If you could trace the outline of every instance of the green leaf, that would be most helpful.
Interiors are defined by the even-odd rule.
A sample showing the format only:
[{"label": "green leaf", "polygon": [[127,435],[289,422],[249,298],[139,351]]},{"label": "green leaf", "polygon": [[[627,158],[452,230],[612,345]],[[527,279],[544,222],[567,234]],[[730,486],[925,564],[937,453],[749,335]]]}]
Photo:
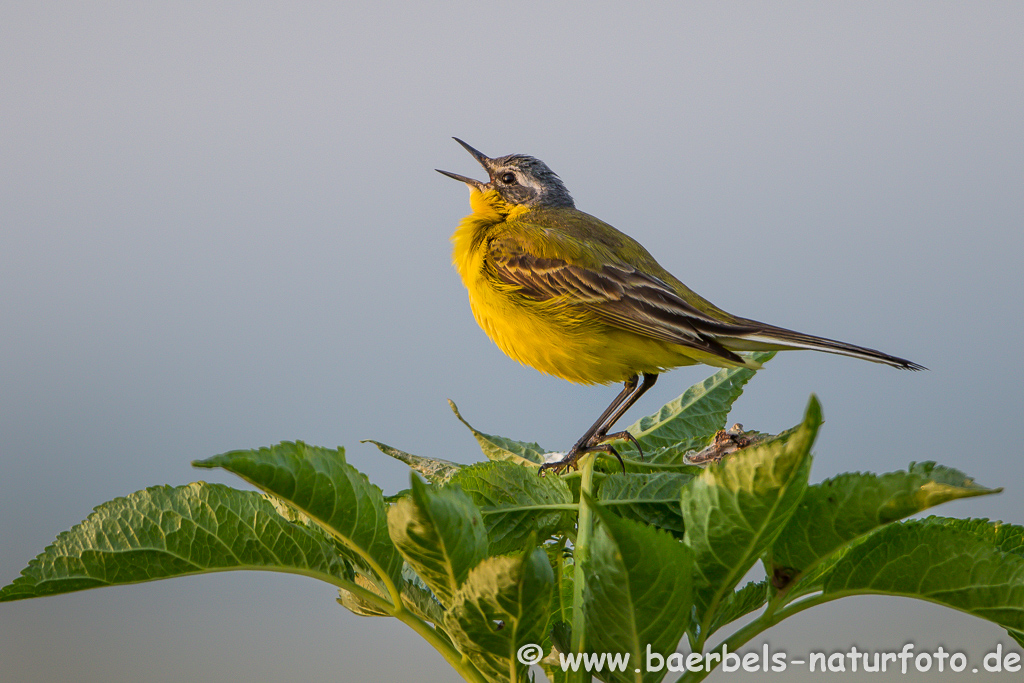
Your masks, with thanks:
[{"label": "green leaf", "polygon": [[392,494],[382,497],[386,504],[390,505],[398,501],[411,495],[411,489],[404,489]]},{"label": "green leaf", "polygon": [[551,621],[552,625],[561,622],[567,627],[572,618],[574,562],[571,549],[566,547],[567,539],[560,539],[556,542],[547,543],[543,547],[548,554],[548,558],[555,574],[556,590],[552,605]]},{"label": "green leaf", "polygon": [[546,636],[554,582],[551,566],[543,549],[538,548],[518,556],[500,556],[487,558],[473,569],[455,595],[451,608],[445,615],[445,628],[461,651],[492,681],[527,681],[527,669],[516,657],[519,648],[529,643],[540,644]]},{"label": "green leaf", "polygon": [[757,582],[749,582],[742,588],[735,591],[723,600],[719,609],[707,630],[703,635],[705,639],[720,628],[763,606],[767,601],[769,594],[769,584],[767,579]]},{"label": "green leaf", "polygon": [[199,482],[180,487],[152,487],[100,505],[86,520],[63,533],[22,571],[22,576],[0,591],[1,602],[109,586],[139,583],[153,580],[227,570],[258,569],[300,574],[340,585],[349,585],[351,570],[337,552],[335,542],[317,526],[287,519],[280,503],[256,492],[235,490],[226,486]]},{"label": "green leaf", "polygon": [[546,655],[539,665],[552,683],[565,683],[568,679],[567,673],[561,670],[557,652],[553,652],[552,648],[562,652],[570,652],[572,607],[573,603],[573,577],[574,565],[571,552],[567,550],[564,538],[558,542],[547,543],[543,547],[548,556],[549,563],[553,567],[555,586],[551,603],[548,632],[544,640],[540,642]]},{"label": "green leaf", "polygon": [[776,539],[796,508],[806,489],[811,460],[810,449],[822,420],[820,405],[812,395],[802,424],[784,439],[778,439],[734,453],[720,464],[710,466],[682,490],[682,510],[686,528],[685,541],[695,550],[697,571],[695,600],[701,625],[709,625],[724,598],[731,592],[765,549]]},{"label": "green leaf", "polygon": [[967,519],[961,519],[937,517],[930,517],[931,524],[952,526],[960,530],[974,534],[980,539],[997,547],[1000,551],[1016,555],[1024,558],[1024,526],[1009,524],[997,521],[993,522],[986,519],[971,518]]},{"label": "green leaf", "polygon": [[[344,588],[339,588],[339,595],[337,602],[350,611],[359,616],[391,616],[390,612],[385,609],[375,602],[370,601],[351,591]],[[387,601],[391,601],[375,584],[364,576],[357,574],[355,578],[355,583],[366,590],[371,592]]]},{"label": "green leaf", "polygon": [[824,577],[822,589],[824,595],[885,594],[923,599],[963,611],[1016,631],[1024,630],[1024,557],[1016,553],[1003,551],[999,544],[1009,538],[1012,545],[1021,535],[1023,528],[983,521],[929,517],[925,519],[894,523],[881,528],[843,554]]},{"label": "green leaf", "polygon": [[[715,433],[724,427],[732,405],[742,393],[743,387],[756,371],[752,369],[742,367],[721,370],[702,382],[690,387],[681,395],[661,408],[658,412],[642,418],[628,428],[640,443],[645,455],[645,461],[650,464],[682,463],[682,454],[704,446]],[[776,352],[760,352],[750,354],[750,358],[764,364],[774,356]]]},{"label": "green leaf", "polygon": [[521,548],[532,535],[544,540],[560,530],[573,530],[576,511],[572,493],[560,476],[540,477],[535,469],[501,461],[479,463],[461,470],[450,482],[460,487],[480,509],[488,533],[491,554],[504,554]]},{"label": "green leaf", "polygon": [[847,543],[893,521],[904,518],[941,503],[961,498],[997,493],[1002,490],[982,487],[962,472],[929,462],[911,464],[907,471],[900,471],[879,475],[868,473],[846,473],[808,487],[797,509],[767,554],[766,561],[770,574],[793,576],[798,575]]},{"label": "green leaf", "polygon": [[554,683],[563,683],[569,679],[567,673],[562,671],[558,657],[558,652],[571,652],[571,624],[573,604],[573,579],[574,565],[573,558],[562,552],[563,545],[555,545],[558,551],[554,556],[550,551],[552,545],[545,547],[549,552],[549,562],[553,564],[555,575],[555,589],[551,604],[548,634],[542,645],[546,655],[540,665],[550,681]]},{"label": "green leaf", "polygon": [[[539,665],[541,667],[550,683],[567,683],[569,680],[569,672],[563,671],[559,660],[558,651],[564,651],[555,644],[554,650],[549,649],[546,656],[542,660]],[[570,633],[569,624],[562,622],[553,625],[553,639],[556,637],[567,642],[571,636]]]},{"label": "green leaf", "polygon": [[401,558],[389,538],[386,523],[386,507],[380,489],[369,482],[366,476],[347,463],[342,448],[332,449],[311,446],[300,441],[282,443],[269,448],[234,451],[192,463],[199,468],[220,467],[237,475],[254,485],[285,500],[321,525],[351,552],[354,561],[366,568],[373,579],[391,582],[392,587],[400,584]]},{"label": "green leaf", "polygon": [[449,399],[449,406],[458,419],[470,430],[478,442],[484,455],[491,461],[506,461],[526,466],[536,466],[545,462],[546,451],[537,444],[518,441],[499,436],[491,435],[480,432],[470,425],[461,415],[455,403]]},{"label": "green leaf", "polygon": [[404,603],[409,610],[422,619],[439,627],[443,626],[444,609],[429,588],[407,562],[403,568],[402,598]]},{"label": "green leaf", "polygon": [[1024,631],[1022,631],[1011,629],[1007,629],[1008,634],[1016,643],[1022,647],[1024,647]]},{"label": "green leaf", "polygon": [[611,474],[602,481],[597,493],[597,501],[605,508],[623,517],[661,528],[681,538],[684,530],[680,499],[682,487],[693,479],[693,475],[672,472]]},{"label": "green leaf", "polygon": [[[419,618],[436,625],[443,624],[443,609],[430,590],[406,562],[402,571],[401,597],[405,607]],[[338,603],[360,616],[392,616],[389,612],[382,609],[377,605],[344,588],[340,588]],[[358,573],[355,577],[356,584],[388,601],[390,597],[383,593],[379,587]]]},{"label": "green leaf", "polygon": [[364,440],[360,443],[372,443],[382,452],[406,464],[413,470],[419,473],[432,483],[437,484],[444,484],[465,466],[447,460],[430,458],[414,455],[374,440]]},{"label": "green leaf", "polygon": [[604,681],[658,681],[666,672],[633,672],[633,663],[645,661],[647,646],[664,656],[675,650],[690,621],[694,556],[686,545],[665,531],[614,515],[595,503],[595,512],[600,522],[595,527],[589,559],[583,566],[587,583],[584,595],[587,629],[585,646],[587,651],[595,653],[630,653],[630,665],[625,672],[603,672]]},{"label": "green leaf", "polygon": [[472,568],[488,555],[488,544],[485,527],[479,511],[470,498],[456,486],[441,488],[425,484],[412,474],[411,496],[395,503],[388,512],[388,524],[392,539],[402,555],[445,607],[450,606],[456,592]]}]

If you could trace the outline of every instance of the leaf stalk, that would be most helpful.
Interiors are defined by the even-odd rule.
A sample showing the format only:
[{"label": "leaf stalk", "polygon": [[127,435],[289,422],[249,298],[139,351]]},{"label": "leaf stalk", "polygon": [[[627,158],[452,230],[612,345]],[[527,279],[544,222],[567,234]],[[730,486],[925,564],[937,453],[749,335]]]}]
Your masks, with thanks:
[{"label": "leaf stalk", "polygon": [[[584,459],[581,469],[581,492],[577,528],[577,536],[573,554],[574,562],[574,576],[571,633],[571,647],[573,652],[582,653],[586,646],[586,629],[583,599],[583,591],[585,584],[584,565],[589,562],[590,544],[593,528],[593,509],[589,501],[592,500],[594,469],[596,454]],[[576,671],[570,672],[568,680],[572,683],[583,683],[591,678],[582,666]]]}]

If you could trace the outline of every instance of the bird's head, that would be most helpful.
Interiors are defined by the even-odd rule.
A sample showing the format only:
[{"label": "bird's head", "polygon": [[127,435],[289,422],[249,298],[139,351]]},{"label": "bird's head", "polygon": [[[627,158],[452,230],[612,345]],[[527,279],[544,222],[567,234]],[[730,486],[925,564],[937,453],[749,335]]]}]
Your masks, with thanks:
[{"label": "bird's head", "polygon": [[437,169],[439,173],[460,181],[485,195],[492,191],[495,203],[505,204],[508,209],[515,207],[574,207],[573,199],[559,177],[543,162],[531,156],[516,154],[495,158],[489,158],[458,138],[453,138],[461,145],[478,161],[488,174],[489,180],[485,183],[457,174]]}]

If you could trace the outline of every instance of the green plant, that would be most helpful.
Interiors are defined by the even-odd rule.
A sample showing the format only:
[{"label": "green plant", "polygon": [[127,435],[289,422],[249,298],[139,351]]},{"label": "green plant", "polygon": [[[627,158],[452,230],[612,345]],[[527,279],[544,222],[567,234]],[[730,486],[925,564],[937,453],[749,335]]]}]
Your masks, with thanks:
[{"label": "green plant", "polygon": [[[1024,645],[1024,527],[973,519],[928,518],[900,521],[944,501],[999,492],[976,484],[963,473],[931,463],[912,463],[907,470],[885,474],[848,473],[809,485],[810,451],[822,418],[818,401],[812,396],[801,424],[779,436],[767,437],[702,470],[687,464],[684,455],[709,444],[722,425],[752,370],[722,370],[629,428],[644,448],[645,459],[624,458],[624,473],[615,459],[586,458],[580,471],[561,477],[536,475],[545,451],[537,445],[472,431],[489,461],[468,466],[415,456],[374,441],[382,451],[403,461],[430,483],[413,474],[410,489],[388,498],[345,460],[344,452],[291,442],[257,450],[235,451],[194,463],[201,468],[225,468],[261,489],[260,493],[200,482],[180,487],[155,486],[100,505],[85,521],[61,535],[0,593],[0,602],[214,571],[256,569],[305,574],[338,587],[340,604],[359,615],[396,617],[421,635],[468,681],[528,681],[529,670],[516,655],[533,643],[548,655],[540,664],[553,681],[590,680],[585,670],[562,672],[557,653],[629,653],[631,663],[683,660],[674,653],[684,636],[692,653],[710,652],[709,638],[725,625],[760,609],[760,614],[722,641],[732,651],[789,615],[842,597],[861,594],[901,595],[932,601],[993,621]],[[664,666],[658,671],[635,671],[632,664],[623,671],[594,672],[602,681],[659,680],[678,671],[680,681],[702,680],[710,671]],[[741,578],[760,559],[768,578],[738,588]]]}]

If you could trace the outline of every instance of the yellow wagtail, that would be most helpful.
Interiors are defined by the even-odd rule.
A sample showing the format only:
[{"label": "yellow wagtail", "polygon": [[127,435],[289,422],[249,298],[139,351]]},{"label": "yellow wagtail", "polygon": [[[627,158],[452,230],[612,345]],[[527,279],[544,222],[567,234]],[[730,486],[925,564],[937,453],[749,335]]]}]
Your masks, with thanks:
[{"label": "yellow wagtail", "polygon": [[613,424],[654,384],[659,373],[675,367],[700,363],[718,367],[760,367],[736,351],[810,349],[845,355],[917,371],[924,366],[868,348],[814,336],[731,315],[696,294],[658,264],[640,244],[608,224],[575,208],[573,199],[558,176],[537,158],[516,154],[492,159],[455,137],[484,168],[490,179],[486,183],[446,171],[438,172],[469,185],[472,214],[463,219],[453,235],[453,261],[469,294],[470,306],[479,325],[507,356],[545,373],[582,384],[624,382],[623,390],[561,460],[541,467],[559,472],[573,466],[585,452],[604,451],[621,458],[607,440],[626,439],[641,447],[627,431],[608,434]]}]

